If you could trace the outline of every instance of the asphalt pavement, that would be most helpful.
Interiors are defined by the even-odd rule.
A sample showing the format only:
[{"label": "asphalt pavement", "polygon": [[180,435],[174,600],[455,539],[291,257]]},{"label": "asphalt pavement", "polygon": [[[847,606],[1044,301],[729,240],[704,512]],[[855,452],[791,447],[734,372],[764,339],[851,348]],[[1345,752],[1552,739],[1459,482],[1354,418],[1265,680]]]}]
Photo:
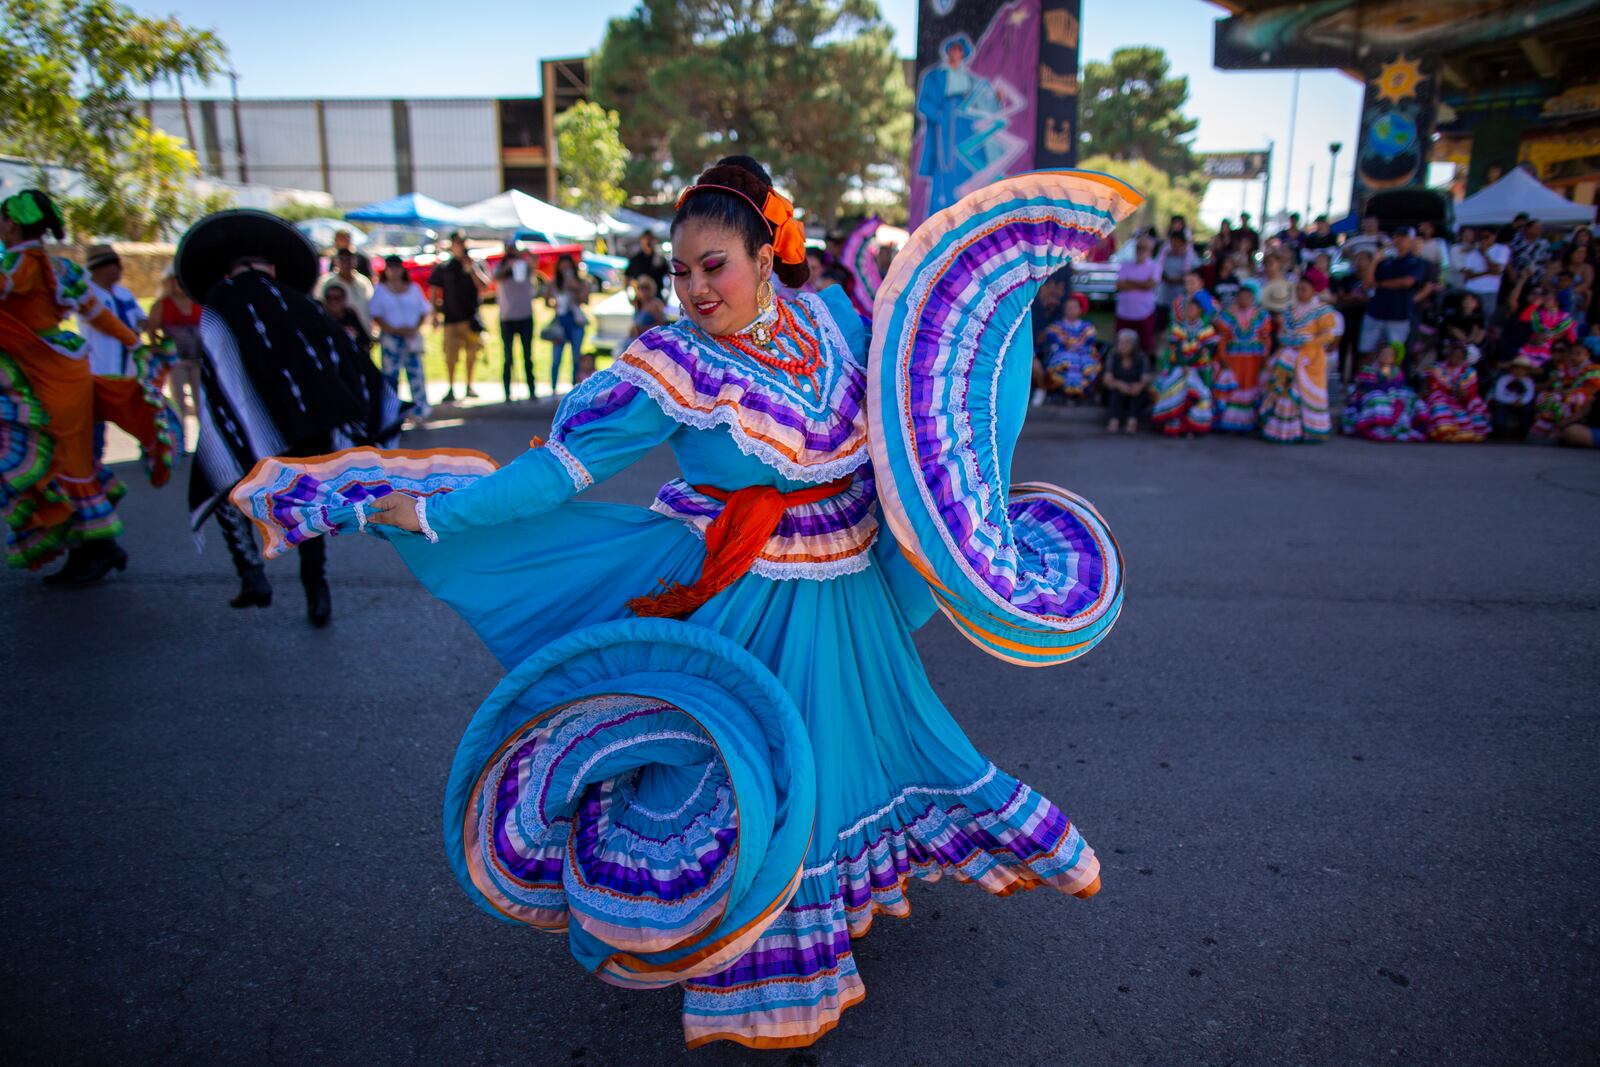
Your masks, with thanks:
[{"label": "asphalt pavement", "polygon": [[[1091,412],[1047,410],[1026,432],[1016,473],[1072,487],[1100,506],[1126,552],[1127,605],[1115,633],[1084,660],[1034,671],[986,658],[938,618],[917,635],[931,678],[980,749],[1068,810],[1104,862],[1104,891],[1088,903],[1044,892],[997,899],[953,881],[913,886],[910,920],[881,919],[855,949],[869,995],[811,1050],[757,1053],[726,1044],[684,1052],[677,992],[622,992],[582,973],[558,938],[495,922],[468,904],[442,859],[438,806],[459,730],[501,673],[462,621],[425,595],[381,541],[344,537],[330,552],[336,621],[323,633],[308,627],[292,559],[272,564],[278,602],[271,610],[230,611],[236,581],[218,536],[198,555],[186,530],[183,488],[134,486],[124,506],[131,568],[93,590],[52,591],[24,572],[1,574],[0,919],[0,1056],[8,1063],[731,1065],[1155,1064],[1575,1064],[1600,1060],[1600,769],[1599,455],[1523,446],[1389,446],[1342,440],[1319,447],[1104,436]],[[479,447],[506,461],[547,425],[548,409],[490,406],[410,438],[409,446]],[[643,504],[674,469],[659,451],[594,494]]]}]

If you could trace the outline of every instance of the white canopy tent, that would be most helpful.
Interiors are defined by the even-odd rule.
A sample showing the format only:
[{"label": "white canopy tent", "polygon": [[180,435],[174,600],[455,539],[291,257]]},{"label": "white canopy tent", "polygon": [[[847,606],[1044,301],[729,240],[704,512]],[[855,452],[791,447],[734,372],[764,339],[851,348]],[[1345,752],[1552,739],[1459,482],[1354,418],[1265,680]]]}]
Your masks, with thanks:
[{"label": "white canopy tent", "polygon": [[599,231],[595,225],[582,217],[517,190],[509,190],[467,206],[461,210],[482,220],[482,225],[475,228],[493,232],[497,236],[523,230],[539,231],[555,239],[581,242],[593,240]]},{"label": "white canopy tent", "polygon": [[1545,186],[1523,168],[1516,167],[1496,182],[1483,188],[1457,205],[1455,212],[1455,225],[1460,226],[1501,225],[1510,223],[1520,212],[1549,226],[1564,227],[1594,223],[1596,207],[1574,203]]}]

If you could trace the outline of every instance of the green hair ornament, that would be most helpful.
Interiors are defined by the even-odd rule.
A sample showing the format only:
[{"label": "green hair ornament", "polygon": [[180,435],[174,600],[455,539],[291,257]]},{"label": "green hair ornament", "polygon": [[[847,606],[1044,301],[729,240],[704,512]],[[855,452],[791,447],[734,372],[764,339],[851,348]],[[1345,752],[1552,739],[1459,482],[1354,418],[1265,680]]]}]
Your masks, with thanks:
[{"label": "green hair ornament", "polygon": [[3,206],[4,213],[15,222],[21,225],[31,225],[44,220],[44,213],[35,199],[25,191],[5,199]]}]

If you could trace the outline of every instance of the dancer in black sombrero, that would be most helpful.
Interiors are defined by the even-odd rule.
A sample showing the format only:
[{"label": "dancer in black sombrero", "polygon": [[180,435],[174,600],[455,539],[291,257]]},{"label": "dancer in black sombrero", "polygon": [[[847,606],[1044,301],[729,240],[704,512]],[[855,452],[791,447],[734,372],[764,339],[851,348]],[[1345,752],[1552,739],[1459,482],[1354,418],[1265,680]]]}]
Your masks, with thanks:
[{"label": "dancer in black sombrero", "polygon": [[[315,456],[355,444],[389,446],[397,439],[402,413],[399,401],[365,352],[307,295],[318,275],[317,253],[291,225],[271,214],[251,209],[215,213],[194,224],[179,244],[175,267],[181,283],[204,304],[200,327],[203,351],[200,435],[190,483],[191,524],[197,532],[208,516],[216,514],[241,579],[241,591],[230,603],[237,608],[271,605],[272,592],[249,522],[226,502],[227,493],[263,456]],[[331,619],[331,595],[325,575],[326,540],[320,538],[300,548],[300,568],[310,621],[320,628]]]}]

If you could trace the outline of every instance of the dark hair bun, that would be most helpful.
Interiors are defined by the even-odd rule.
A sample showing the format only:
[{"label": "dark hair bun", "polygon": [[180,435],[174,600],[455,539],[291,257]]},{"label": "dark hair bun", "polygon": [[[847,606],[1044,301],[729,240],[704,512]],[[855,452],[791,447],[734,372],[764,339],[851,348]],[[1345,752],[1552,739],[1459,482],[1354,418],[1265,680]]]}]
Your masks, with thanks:
[{"label": "dark hair bun", "polygon": [[[749,251],[753,254],[763,244],[771,244],[772,228],[759,211],[773,185],[770,175],[758,161],[747,155],[735,155],[722,158],[698,177],[696,185],[722,186],[740,192],[747,200],[710,190],[691,198],[675,217],[674,225],[687,218],[703,215],[731,224],[736,218],[738,227],[744,233]],[[787,287],[798,288],[810,278],[809,264],[803,259],[796,265],[774,259],[774,273]]]}]

